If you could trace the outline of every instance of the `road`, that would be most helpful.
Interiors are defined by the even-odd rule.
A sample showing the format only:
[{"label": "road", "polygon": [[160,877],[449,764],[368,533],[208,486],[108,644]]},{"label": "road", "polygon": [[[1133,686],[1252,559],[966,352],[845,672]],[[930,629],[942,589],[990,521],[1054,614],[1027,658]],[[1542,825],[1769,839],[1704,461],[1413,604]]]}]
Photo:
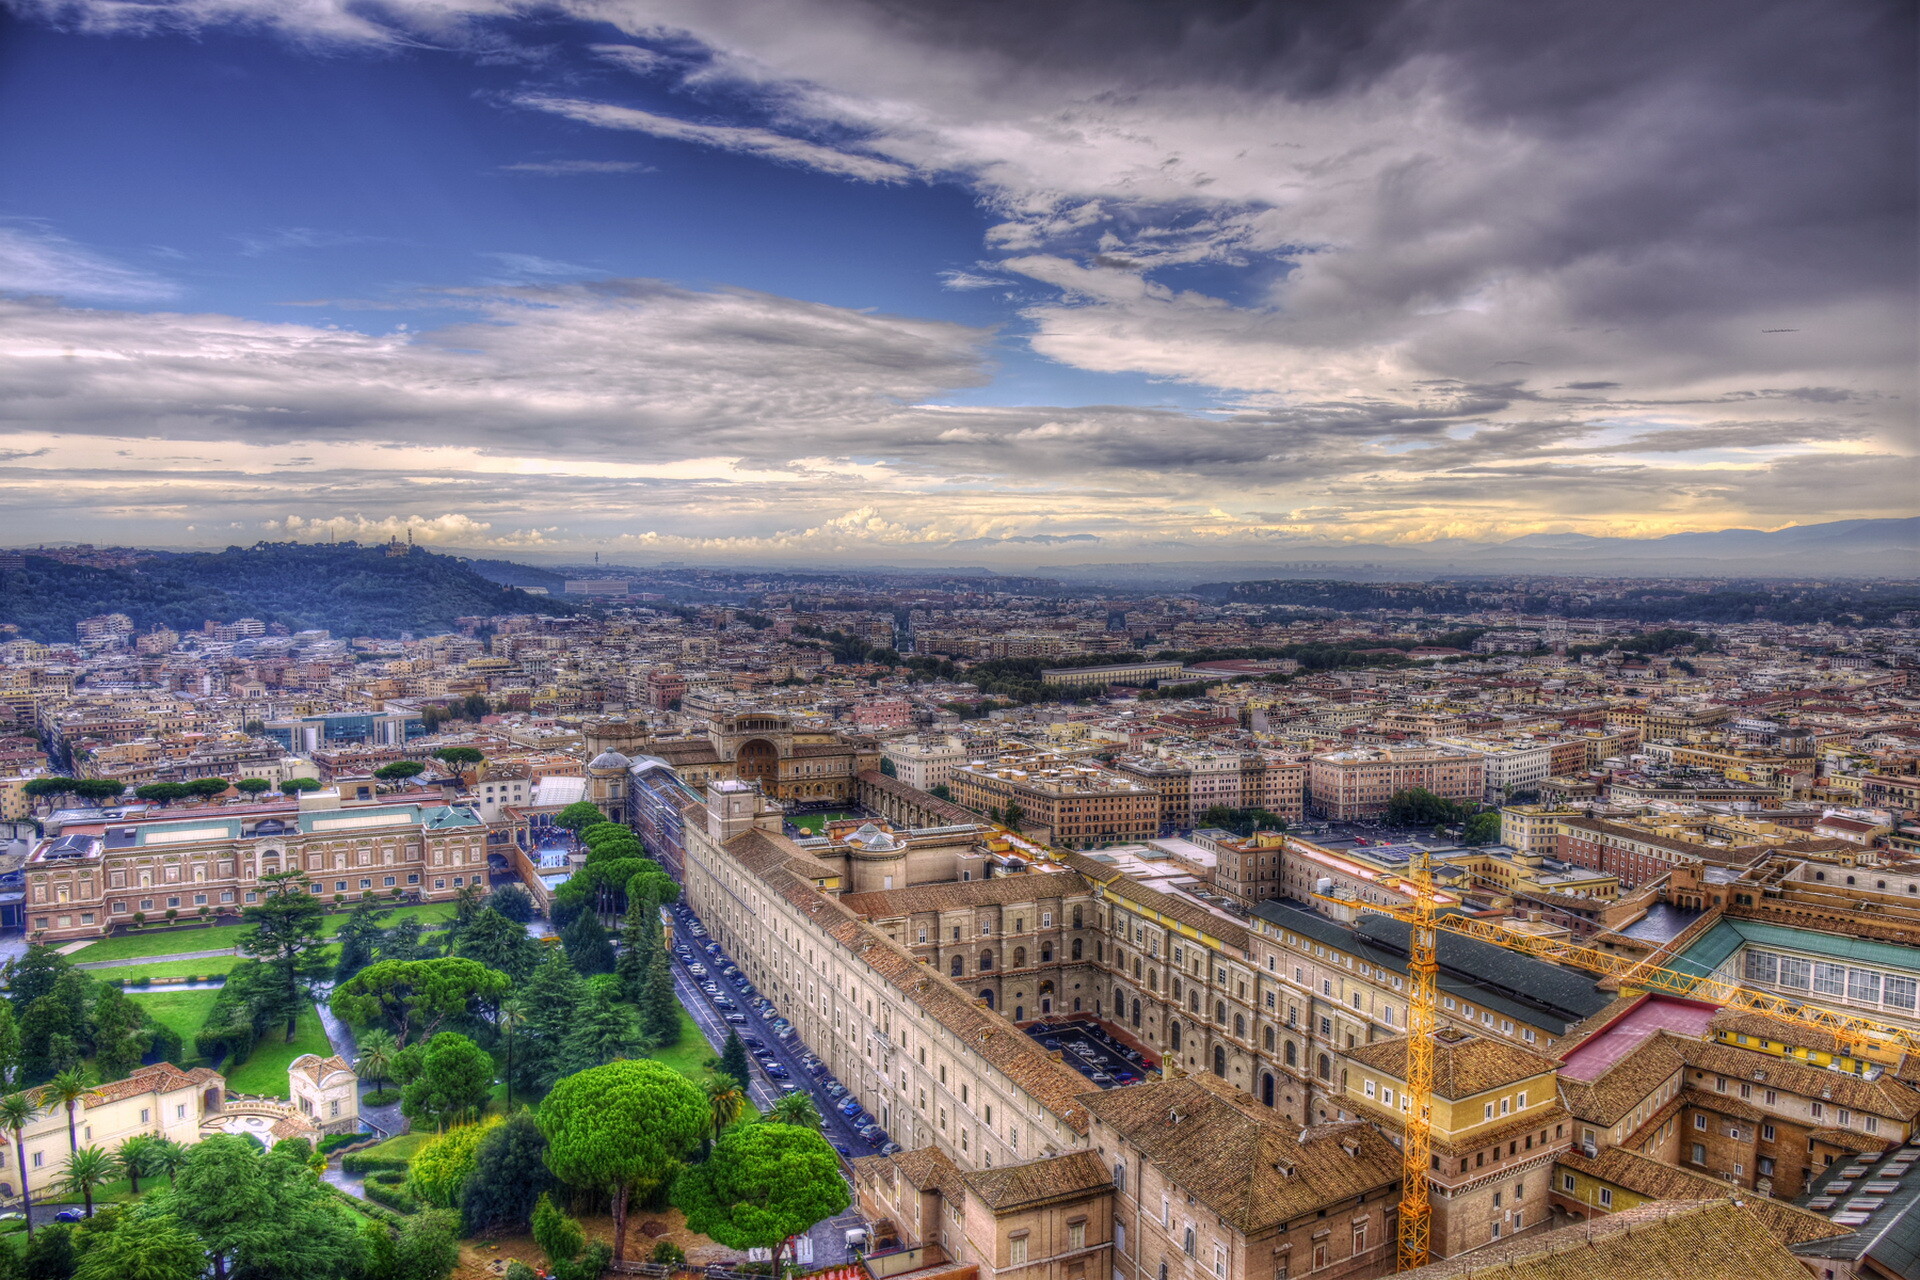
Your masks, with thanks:
[{"label": "road", "polygon": [[[757,1036],[773,1051],[776,1060],[791,1074],[786,1082],[768,1078],[758,1057],[751,1057],[753,1079],[747,1082],[748,1097],[764,1112],[782,1095],[781,1084],[796,1085],[807,1091],[830,1126],[822,1131],[827,1140],[857,1157],[874,1154],[876,1149],[861,1138],[837,1108],[837,1101],[826,1094],[821,1080],[806,1073],[798,1059],[807,1048],[796,1036],[783,1042],[767,1026],[764,1019],[739,996],[737,985],[717,976],[719,966],[725,963],[704,952],[705,940],[687,931],[692,917],[676,913],[673,942],[691,947],[713,981],[740,1005],[739,1012],[747,1017],[746,1025],[728,1024],[676,954],[674,968],[676,994],[717,1053],[730,1029]],[[818,1223],[808,1233],[813,1255],[800,1260],[817,1268],[852,1260],[845,1243],[845,1230],[862,1225],[864,1218],[852,1208],[838,1217]]]}]

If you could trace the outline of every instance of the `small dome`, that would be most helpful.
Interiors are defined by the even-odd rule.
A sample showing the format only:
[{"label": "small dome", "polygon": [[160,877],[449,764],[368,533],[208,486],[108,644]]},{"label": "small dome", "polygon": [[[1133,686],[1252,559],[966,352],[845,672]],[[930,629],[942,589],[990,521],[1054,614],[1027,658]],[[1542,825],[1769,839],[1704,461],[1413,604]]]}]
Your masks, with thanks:
[{"label": "small dome", "polygon": [[609,750],[595,757],[589,764],[590,770],[622,770],[628,768],[631,763],[630,759],[621,753]]},{"label": "small dome", "polygon": [[890,851],[900,847],[892,836],[870,823],[864,825],[846,840],[849,845],[869,851]]}]

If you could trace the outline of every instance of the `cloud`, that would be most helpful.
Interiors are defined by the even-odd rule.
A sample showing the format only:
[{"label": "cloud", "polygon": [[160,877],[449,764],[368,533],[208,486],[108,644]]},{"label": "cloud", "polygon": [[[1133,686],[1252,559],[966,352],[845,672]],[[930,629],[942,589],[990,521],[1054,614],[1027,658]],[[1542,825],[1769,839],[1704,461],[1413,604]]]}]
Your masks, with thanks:
[{"label": "cloud", "polygon": [[952,269],[939,273],[944,288],[962,291],[1008,286],[1012,282],[1002,277],[982,274],[960,269]]},{"label": "cloud", "polygon": [[263,232],[243,234],[234,237],[240,243],[242,255],[254,257],[281,252],[340,247],[378,242],[381,238],[305,227],[285,227]]},{"label": "cloud", "polygon": [[540,174],[550,176],[575,176],[646,172],[655,172],[654,167],[635,161],[567,159],[561,160],[523,162],[502,166],[503,171]]},{"label": "cloud", "polygon": [[157,302],[176,297],[180,289],[170,280],[115,262],[42,227],[28,222],[0,226],[0,290],[122,302]]},{"label": "cloud", "polygon": [[914,175],[908,167],[872,156],[841,150],[763,128],[695,123],[627,107],[570,98],[525,93],[512,99],[517,105],[562,116],[599,127],[639,132],[658,137],[812,168],[822,172],[873,182],[901,182]]},{"label": "cloud", "polygon": [[482,255],[495,261],[508,273],[508,282],[553,279],[596,274],[595,269],[535,255],[512,252],[489,252]]},{"label": "cloud", "polygon": [[651,76],[672,65],[672,60],[657,51],[639,46],[620,44],[600,44],[589,46],[590,51],[606,61],[624,70],[640,76]]}]

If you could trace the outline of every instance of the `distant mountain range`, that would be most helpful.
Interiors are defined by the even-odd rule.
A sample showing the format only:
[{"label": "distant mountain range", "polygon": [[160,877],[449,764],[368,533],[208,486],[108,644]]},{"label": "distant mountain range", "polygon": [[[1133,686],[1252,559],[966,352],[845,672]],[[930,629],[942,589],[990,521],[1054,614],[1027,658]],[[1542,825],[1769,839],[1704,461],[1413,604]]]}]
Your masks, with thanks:
[{"label": "distant mountain range", "polygon": [[1741,529],[1683,533],[1648,539],[1598,537],[1575,533],[1533,534],[1494,544],[1452,538],[1411,545],[1300,543],[1266,560],[1054,565],[1044,571],[1064,582],[1181,585],[1238,578],[1350,578],[1370,580],[1534,573],[1564,575],[1640,577],[1678,576],[1920,578],[1920,517],[1839,521],[1772,531]]},{"label": "distant mountain range", "polygon": [[457,559],[415,548],[405,552],[346,544],[268,544],[203,553],[158,553],[127,568],[99,568],[65,563],[27,552],[22,569],[0,572],[0,623],[15,624],[22,636],[43,641],[73,640],[77,621],[98,614],[126,613],[139,633],[161,626],[185,632],[207,622],[251,617],[292,630],[321,627],[341,637],[440,633],[452,630],[457,618],[514,613],[575,613],[584,607],[578,603],[530,593],[481,577]]}]

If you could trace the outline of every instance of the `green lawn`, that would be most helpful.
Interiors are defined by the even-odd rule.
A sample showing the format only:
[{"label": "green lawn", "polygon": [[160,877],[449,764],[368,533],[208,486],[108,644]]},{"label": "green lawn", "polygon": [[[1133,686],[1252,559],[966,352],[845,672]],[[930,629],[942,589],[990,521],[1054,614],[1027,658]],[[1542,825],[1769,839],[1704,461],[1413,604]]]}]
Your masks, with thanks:
[{"label": "green lawn", "polygon": [[246,1062],[226,1070],[227,1086],[232,1092],[284,1098],[289,1096],[288,1067],[294,1059],[306,1053],[328,1056],[333,1052],[312,1004],[303,1004],[293,1043],[285,1043],[283,1027],[272,1029],[256,1046]]},{"label": "green lawn", "polygon": [[[234,924],[161,932],[139,932],[108,938],[92,943],[67,957],[75,963],[130,959],[234,948],[250,926]],[[410,917],[431,924],[450,918],[454,910],[453,903],[434,903],[419,906],[397,908],[390,913],[384,923],[388,928]],[[325,932],[330,936],[350,917],[348,912],[331,913],[326,919]]]},{"label": "green lawn", "polygon": [[796,816],[788,820],[812,835],[819,835],[828,821],[853,817],[851,813],[843,811],[830,811]]},{"label": "green lawn", "polygon": [[211,989],[147,993],[131,987],[127,992],[150,1016],[171,1028],[180,1035],[190,1056],[195,1037],[205,1023],[219,992]]},{"label": "green lawn", "polygon": [[362,1150],[362,1154],[379,1158],[409,1160],[418,1153],[419,1149],[439,1135],[429,1131],[400,1135]]},{"label": "green lawn", "polygon": [[690,1014],[683,1009],[679,1012],[681,1031],[679,1042],[675,1045],[658,1051],[651,1056],[691,1079],[698,1081],[707,1075],[707,1060],[716,1055]]},{"label": "green lawn", "polygon": [[[115,979],[131,983],[134,978],[145,977],[224,976],[245,957],[229,956],[179,960],[157,960],[110,969],[88,971],[97,980]],[[128,990],[139,990],[130,986]]]}]

